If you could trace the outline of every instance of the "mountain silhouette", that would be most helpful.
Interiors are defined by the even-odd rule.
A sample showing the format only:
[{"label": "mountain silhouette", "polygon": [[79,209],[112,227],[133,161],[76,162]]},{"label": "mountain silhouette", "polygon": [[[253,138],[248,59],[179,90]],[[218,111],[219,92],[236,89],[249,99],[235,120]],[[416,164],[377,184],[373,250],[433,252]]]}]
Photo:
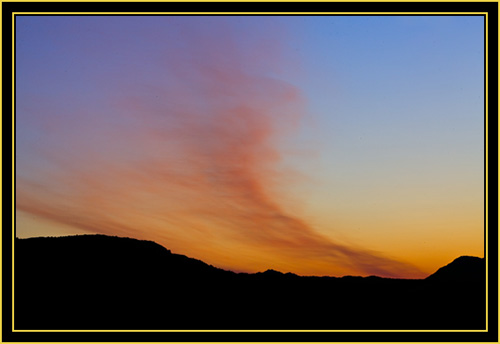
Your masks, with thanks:
[{"label": "mountain silhouette", "polygon": [[299,329],[484,329],[486,315],[484,259],[462,256],[423,280],[393,279],[375,277],[306,277],[270,270],[253,274],[232,272],[217,268],[198,260],[174,253],[154,242],[100,235],[62,237],[16,239],[14,263],[14,329],[89,329],[252,329],[256,330]]},{"label": "mountain silhouette", "polygon": [[485,277],[486,272],[484,258],[481,258],[469,256],[461,256],[453,261],[453,262],[439,269],[433,274],[426,278],[428,280],[451,281],[476,280]]}]

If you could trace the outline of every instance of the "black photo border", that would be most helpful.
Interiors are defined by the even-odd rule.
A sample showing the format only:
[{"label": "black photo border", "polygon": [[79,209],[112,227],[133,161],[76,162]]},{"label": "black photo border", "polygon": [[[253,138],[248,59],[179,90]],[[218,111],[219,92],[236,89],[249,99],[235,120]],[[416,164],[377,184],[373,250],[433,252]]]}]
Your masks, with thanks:
[{"label": "black photo border", "polygon": [[[2,256],[2,321],[1,342],[226,342],[443,342],[498,342],[498,144],[498,1],[472,2],[436,2],[430,1],[408,2],[345,2],[329,1],[307,2],[272,2],[262,1],[214,2],[194,1],[172,2],[161,1],[147,2],[77,2],[1,1],[2,33],[2,197],[2,233],[1,238]],[[16,13],[28,15],[66,15],[85,12],[91,15],[111,12],[118,15],[142,12],[175,15],[175,12],[204,14],[233,15],[237,14],[270,15],[277,13],[281,15],[313,15],[334,13],[352,15],[402,15],[406,14],[431,15],[438,13],[453,15],[469,15],[473,13],[483,13],[487,19],[485,30],[485,127],[485,251],[488,271],[488,298],[487,331],[472,331],[305,331],[110,331],[20,331],[13,328],[13,241],[15,226],[15,125],[14,92],[15,88],[14,65],[15,58],[13,23]]]}]

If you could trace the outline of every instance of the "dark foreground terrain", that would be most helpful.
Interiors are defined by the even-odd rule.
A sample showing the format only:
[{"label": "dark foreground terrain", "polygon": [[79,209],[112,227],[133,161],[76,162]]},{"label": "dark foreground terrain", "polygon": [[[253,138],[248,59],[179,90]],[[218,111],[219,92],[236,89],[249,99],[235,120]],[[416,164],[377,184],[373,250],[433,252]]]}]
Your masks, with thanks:
[{"label": "dark foreground terrain", "polygon": [[473,257],[460,257],[424,280],[404,280],[373,277],[304,277],[272,271],[254,274],[239,274],[215,268],[200,261],[176,254],[153,242],[99,235],[87,235],[71,237],[15,239],[14,329],[297,329],[485,329],[485,259]]}]

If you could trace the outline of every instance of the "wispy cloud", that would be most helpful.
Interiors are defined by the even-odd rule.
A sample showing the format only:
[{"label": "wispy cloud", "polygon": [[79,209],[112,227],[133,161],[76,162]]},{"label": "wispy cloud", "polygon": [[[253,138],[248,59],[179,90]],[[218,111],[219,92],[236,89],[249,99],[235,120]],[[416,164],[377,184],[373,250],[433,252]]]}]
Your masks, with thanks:
[{"label": "wispy cloud", "polygon": [[94,232],[155,240],[177,252],[195,256],[213,264],[241,271],[248,271],[270,267],[305,274],[309,271],[330,275],[344,273],[398,277],[422,277],[417,268],[366,250],[352,247],[322,236],[301,219],[287,212],[272,190],[287,177],[287,172],[281,168],[282,154],[280,148],[284,138],[293,133],[305,111],[300,89],[269,73],[282,62],[286,64],[286,57],[276,48],[285,37],[269,35],[266,40],[275,48],[272,52],[256,50],[238,43],[238,37],[229,31],[227,25],[213,25],[206,31],[184,25],[179,20],[181,40],[173,41],[152,64],[157,73],[156,77],[145,76],[135,71],[122,70],[130,75],[124,81],[103,89],[107,113],[89,113],[82,107],[70,109],[71,121],[64,120],[64,116],[56,117],[57,111],[45,112],[45,123],[51,123],[51,145],[42,143],[37,149],[46,166],[23,164],[34,170],[17,175],[16,202],[17,209]]}]

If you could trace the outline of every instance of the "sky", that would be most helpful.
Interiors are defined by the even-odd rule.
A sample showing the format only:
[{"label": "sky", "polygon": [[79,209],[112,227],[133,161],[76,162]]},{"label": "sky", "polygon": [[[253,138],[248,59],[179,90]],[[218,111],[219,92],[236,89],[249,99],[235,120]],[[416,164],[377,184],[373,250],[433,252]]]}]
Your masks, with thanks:
[{"label": "sky", "polygon": [[270,269],[302,275],[348,275],[423,278],[462,255],[484,256],[484,17],[478,16],[17,16],[15,33],[16,237],[53,236],[96,233],[152,240],[171,250],[222,268],[240,272],[255,272]]}]

